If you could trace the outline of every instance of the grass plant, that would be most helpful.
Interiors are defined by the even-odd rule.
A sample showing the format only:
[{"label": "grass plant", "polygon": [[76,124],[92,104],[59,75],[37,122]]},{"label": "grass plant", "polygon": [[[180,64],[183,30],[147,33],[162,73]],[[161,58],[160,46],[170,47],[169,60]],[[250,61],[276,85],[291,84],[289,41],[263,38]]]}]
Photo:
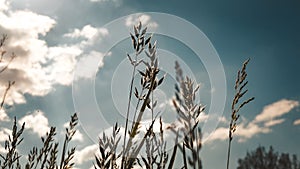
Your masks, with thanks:
[{"label": "grass plant", "polygon": [[[202,169],[202,162],[200,157],[200,153],[202,146],[202,136],[201,129],[199,125],[199,118],[205,107],[201,103],[196,101],[196,96],[199,89],[199,85],[189,77],[184,75],[179,62],[175,62],[176,81],[175,88],[175,96],[172,102],[177,115],[177,121],[172,124],[167,128],[163,128],[163,119],[156,108],[158,104],[154,98],[154,93],[163,82],[166,76],[160,74],[159,58],[157,54],[157,42],[152,40],[152,35],[147,34],[147,27],[143,27],[140,21],[137,25],[133,26],[133,33],[130,33],[134,55],[127,54],[128,60],[132,66],[132,72],[129,91],[125,123],[124,128],[117,123],[112,128],[112,134],[108,135],[104,133],[99,137],[99,155],[95,155],[94,166],[95,169],[129,169],[133,168],[162,169],[182,168]],[[23,140],[22,135],[25,128],[25,123],[19,128],[15,117],[13,122],[12,132],[5,144],[6,154],[0,156],[0,167],[3,169],[23,168],[28,169],[67,169],[74,168],[76,161],[74,161],[75,147],[69,148],[69,144],[74,136],[78,122],[77,114],[75,113],[71,118],[69,125],[66,129],[64,141],[60,152],[60,144],[55,141],[56,131],[56,127],[51,127],[49,131],[41,140],[43,144],[41,148],[34,146],[29,153],[25,165],[20,164],[21,156],[17,150],[17,148]],[[244,89],[248,83],[246,69],[249,60],[247,60],[239,71],[237,77],[235,85],[235,93],[231,108],[232,112],[229,128],[229,140],[227,162],[227,169],[229,169],[230,153],[233,135],[237,127],[237,121],[240,117],[239,113],[240,109],[253,100],[253,97],[242,102],[240,101],[248,91]],[[171,130],[175,137],[174,145],[171,153],[167,152],[167,145],[171,142],[166,140],[165,135],[166,130]],[[151,112],[151,121],[144,132],[141,129],[146,112]],[[7,87],[3,94],[1,104],[1,109],[3,108],[7,93],[15,82],[9,82]],[[13,54],[7,61],[7,66],[0,70],[1,73],[6,70],[8,66],[15,56]],[[7,37],[3,36],[0,40],[0,50],[2,48]],[[153,130],[155,122],[159,123],[159,133]],[[181,166],[175,168],[175,161],[181,160]],[[140,83],[136,87],[134,84],[135,78],[139,78]],[[1,57],[0,62],[4,59],[5,50],[1,50]],[[130,109],[133,103],[133,99],[136,99],[134,111]],[[140,56],[143,52],[147,57],[142,59]],[[120,130],[124,130],[124,135],[121,134]]]}]

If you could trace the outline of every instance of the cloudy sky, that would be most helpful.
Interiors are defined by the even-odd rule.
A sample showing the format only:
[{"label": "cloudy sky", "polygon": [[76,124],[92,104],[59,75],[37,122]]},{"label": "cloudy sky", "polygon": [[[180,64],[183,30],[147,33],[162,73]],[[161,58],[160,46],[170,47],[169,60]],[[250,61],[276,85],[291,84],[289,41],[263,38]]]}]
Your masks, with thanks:
[{"label": "cloudy sky", "polygon": [[[63,136],[64,126],[73,112],[79,111],[80,126],[73,143],[77,146],[76,158],[78,168],[90,167],[96,148],[97,135],[118,121],[121,125],[124,121],[124,110],[126,106],[130,73],[125,54],[133,52],[128,34],[134,24],[139,21],[146,25],[157,40],[163,71],[167,74],[165,83],[157,94],[157,100],[161,99],[161,109],[167,125],[175,119],[175,114],[169,104],[174,91],[174,61],[179,60],[186,72],[200,84],[200,100],[205,105],[214,107],[213,97],[219,101],[220,111],[212,112],[208,111],[203,114],[203,126],[205,126],[205,120],[215,114],[219,115],[218,126],[213,132],[209,131],[209,136],[204,143],[201,153],[204,168],[212,169],[225,167],[227,151],[227,128],[230,118],[230,105],[234,92],[233,87],[237,71],[247,58],[251,58],[248,68],[249,92],[247,96],[255,96],[255,100],[242,111],[232,150],[232,167],[236,166],[237,159],[244,156],[248,150],[252,150],[260,145],[268,147],[272,145],[277,151],[300,155],[299,143],[300,139],[300,82],[299,77],[300,49],[300,3],[296,1],[242,1],[232,0],[224,2],[218,1],[205,2],[196,0],[184,1],[90,0],[0,0],[0,34],[6,34],[8,38],[3,48],[6,52],[0,63],[1,70],[6,64],[13,53],[17,56],[5,71],[0,74],[0,92],[2,97],[9,81],[15,81],[6,98],[4,108],[0,112],[0,152],[4,151],[3,144],[11,130],[12,120],[15,115],[19,124],[26,122],[25,140],[20,151],[24,156],[31,146],[40,143],[39,138],[47,132],[51,126],[58,126],[58,136]],[[196,47],[207,49],[205,44],[210,44],[214,56],[218,56],[212,67],[207,65],[205,52],[198,55]],[[192,24],[194,29],[200,30],[200,35],[187,30]],[[177,17],[176,21],[185,21],[183,26],[172,20]],[[221,76],[210,76],[219,71]],[[221,81],[224,74],[227,81]]]}]

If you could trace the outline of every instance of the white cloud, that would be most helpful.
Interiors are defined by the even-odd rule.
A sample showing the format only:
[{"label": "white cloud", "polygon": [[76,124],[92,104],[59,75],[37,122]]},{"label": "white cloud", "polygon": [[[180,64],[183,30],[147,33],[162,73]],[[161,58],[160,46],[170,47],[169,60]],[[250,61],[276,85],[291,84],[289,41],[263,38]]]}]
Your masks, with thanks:
[{"label": "white cloud", "polygon": [[45,117],[44,113],[40,111],[36,111],[31,114],[29,114],[20,119],[18,122],[20,125],[24,123],[25,121],[25,127],[26,129],[30,129],[35,133],[37,133],[40,137],[45,135],[50,129],[47,117]]},{"label": "white cloud", "polygon": [[47,71],[48,79],[49,81],[54,84],[70,85],[72,83],[73,79],[73,73],[77,62],[76,57],[80,55],[83,52],[76,46],[61,46],[57,47],[50,47],[48,51],[47,59],[52,60],[53,64],[50,65],[45,68],[46,73]]},{"label": "white cloud", "polygon": [[76,161],[76,164],[80,165],[81,164],[87,161],[94,159],[95,155],[98,151],[98,145],[96,144],[92,145],[86,147],[81,150],[77,151],[75,151],[74,161]]},{"label": "white cloud", "polygon": [[221,122],[225,124],[229,124],[229,121],[223,116],[221,117],[219,117],[219,122]]},{"label": "white cloud", "polygon": [[262,127],[259,125],[251,122],[246,125],[242,123],[237,128],[236,133],[233,133],[239,137],[238,141],[246,141],[244,140],[249,139],[258,134],[264,133],[268,133],[271,132],[271,129],[267,127]]},{"label": "white cloud", "polygon": [[9,7],[9,1],[7,0],[0,0],[0,12],[3,11],[7,10]]},{"label": "white cloud", "polygon": [[1,154],[5,154],[7,151],[7,149],[6,151],[4,147],[2,147],[1,143],[0,145],[0,152]]},{"label": "white cloud", "polygon": [[51,90],[51,84],[47,81],[47,77],[41,65],[41,64],[45,63],[45,55],[47,51],[46,41],[38,39],[40,35],[44,35],[54,26],[55,22],[54,20],[46,16],[39,15],[29,11],[7,11],[7,14],[3,12],[0,12],[0,32],[9,36],[4,49],[7,51],[4,62],[6,62],[13,51],[16,55],[16,57],[10,65],[7,70],[1,73],[0,88],[2,94],[5,89],[8,81],[14,81],[16,82],[7,95],[6,103],[10,104],[17,103],[24,103],[26,99],[22,96],[25,92],[34,95],[43,95]]},{"label": "white cloud", "polygon": [[9,129],[5,128],[1,128],[0,133],[0,142],[4,142],[4,141],[8,140],[8,136],[13,132]]},{"label": "white cloud", "polygon": [[82,30],[76,29],[74,29],[74,31],[70,33],[65,34],[64,36],[68,37],[75,38],[83,37],[87,39],[92,39],[99,35],[99,34],[103,36],[108,35],[108,30],[104,28],[97,28],[91,26],[91,25],[87,25],[83,27]]},{"label": "white cloud", "polygon": [[204,122],[205,124],[205,121],[209,119],[210,116],[204,112],[201,112],[198,117],[197,119],[200,123]]},{"label": "white cloud", "polygon": [[271,120],[275,118],[280,117],[289,112],[296,107],[300,106],[298,101],[283,99],[269,105],[265,106],[263,110],[260,114],[256,116],[255,121],[256,122],[262,122]]},{"label": "white cloud", "polygon": [[228,139],[228,128],[222,127],[217,128],[211,135],[210,135],[206,141],[209,142],[215,140],[224,140]]},{"label": "white cloud", "polygon": [[143,26],[145,26],[151,29],[154,29],[158,27],[158,24],[156,22],[151,20],[151,16],[144,14],[137,14],[135,15],[131,15],[127,18],[126,19],[125,25],[130,28],[137,24],[139,22],[141,22]]},{"label": "white cloud", "polygon": [[[0,142],[3,142],[7,140],[8,140],[9,136],[10,134],[11,136],[12,131],[10,129],[6,128],[0,128]],[[4,154],[7,153],[7,149],[6,151],[5,148],[1,146],[3,145],[0,143],[0,154]]]},{"label": "white cloud", "polygon": [[10,120],[3,108],[1,109],[0,110],[0,121],[5,122],[10,121]]},{"label": "white cloud", "polygon": [[[245,141],[248,139],[249,139],[258,134],[271,132],[272,131],[268,128],[266,127],[262,127],[259,125],[251,122],[247,124],[242,123],[238,125],[236,132],[234,133],[234,137],[238,137],[238,141],[240,142]],[[228,138],[228,131],[229,133],[228,127],[219,127],[209,136],[207,141],[210,142],[216,140],[227,140]]]},{"label": "white cloud", "polygon": [[293,124],[294,125],[300,125],[300,119],[298,119],[294,121]]},{"label": "white cloud", "polygon": [[271,120],[265,123],[264,125],[267,127],[269,127],[283,123],[285,120],[286,119],[274,119],[276,120]]},{"label": "white cloud", "polygon": [[[10,55],[14,52],[16,57],[6,70],[0,74],[0,93],[4,92],[7,86],[8,81],[15,81],[15,83],[9,91],[6,98],[5,103],[9,105],[24,103],[26,102],[24,94],[29,94],[33,96],[43,96],[54,90],[54,85],[68,85],[72,84],[75,67],[79,59],[81,64],[84,64],[85,68],[90,72],[89,64],[93,57],[98,60],[99,66],[103,65],[103,54],[94,51],[81,57],[80,57],[86,49],[87,45],[91,45],[96,41],[109,34],[108,30],[103,28],[98,28],[87,25],[80,29],[74,29],[74,31],[64,35],[71,38],[79,39],[79,41],[68,44],[58,44],[50,47],[44,39],[43,39],[52,28],[54,28],[56,21],[48,16],[42,15],[26,10],[10,10],[8,1],[0,0],[1,9],[0,12],[0,33],[7,34],[8,38],[4,48],[7,52],[2,62],[3,67],[8,61]],[[91,77],[91,74],[85,74],[80,77]],[[6,118],[2,112],[0,118],[1,119]]]},{"label": "white cloud", "polygon": [[[241,142],[246,141],[246,140],[251,138],[256,135],[269,133],[272,132],[271,127],[282,123],[286,120],[280,117],[287,113],[288,113],[294,108],[299,106],[299,102],[298,101],[283,99],[271,104],[264,107],[262,112],[255,117],[252,121],[248,122],[247,123],[246,119],[242,119],[243,122],[237,125],[237,129],[235,133],[234,132],[234,137],[237,137],[238,141]],[[210,142],[214,140],[227,140],[228,138],[228,127],[219,127],[211,134],[207,141]],[[294,121],[294,125],[300,124],[300,118],[299,121]],[[281,119],[276,119],[279,118]]]},{"label": "white cloud", "polygon": [[[94,77],[96,72],[97,72],[98,68],[102,67],[104,64],[103,60],[104,58],[104,54],[96,51],[91,51],[90,53],[83,56],[78,60],[78,63],[76,67],[76,77],[83,78],[90,78]],[[109,53],[105,56],[107,56],[111,55],[111,53]]]},{"label": "white cloud", "polygon": [[[84,66],[80,71],[80,78],[87,78],[92,77],[92,73],[97,71],[98,66],[103,66],[103,54],[95,51],[89,52],[85,52],[92,44],[97,42],[109,34],[108,30],[103,28],[97,28],[90,25],[86,25],[81,29],[75,29],[71,32],[64,35],[64,36],[72,38],[72,42],[65,44],[56,44],[50,47],[45,40],[45,36],[55,27],[56,21],[48,16],[38,14],[28,10],[12,10],[9,6],[9,1],[4,0],[0,0],[0,34],[7,34],[8,38],[3,49],[7,52],[1,63],[4,67],[9,60],[12,53],[15,53],[16,57],[5,71],[0,74],[0,93],[4,93],[7,87],[8,81],[15,81],[15,83],[8,92],[5,103],[9,105],[27,103],[24,94],[28,94],[34,96],[44,96],[53,90],[55,85],[71,85],[73,80],[74,70],[79,60],[79,66]],[[0,114],[0,121],[9,119],[4,110]],[[93,70],[90,66],[91,61],[97,61],[98,65]]]},{"label": "white cloud", "polygon": [[51,47],[48,46],[46,41],[41,39],[41,37],[46,35],[54,26],[57,23],[53,19],[47,16],[37,14],[28,10],[24,11],[13,11],[8,9],[4,12],[0,12],[0,33],[7,34],[9,39],[6,42],[4,50],[8,51],[3,62],[7,62],[12,52],[15,52],[16,57],[6,70],[0,74],[0,94],[6,89],[7,81],[15,81],[15,85],[9,91],[5,103],[11,105],[15,103],[25,103],[26,101],[23,95],[26,93],[36,96],[43,96],[51,92],[54,84],[70,85],[72,80],[72,73],[74,69],[76,61],[75,58],[82,53],[80,47],[64,45]]},{"label": "white cloud", "polygon": [[[13,33],[21,35],[26,35],[29,37],[34,38],[38,38],[38,34],[44,35],[54,26],[56,22],[54,20],[47,16],[37,14],[30,11],[23,11],[19,10],[21,11],[9,11],[7,16],[3,13],[0,14],[1,21],[1,26],[9,30],[13,30],[18,32],[13,32]],[[13,43],[17,45],[20,44],[20,41]],[[14,41],[18,39],[13,39]],[[25,42],[24,45],[26,45]]]},{"label": "white cloud", "polygon": [[82,133],[78,130],[77,130],[74,135],[72,139],[74,141],[84,142],[83,141],[84,139]]},{"label": "white cloud", "polygon": [[83,27],[82,30],[76,29],[74,29],[74,31],[70,33],[65,34],[64,36],[67,37],[76,38],[83,37],[87,39],[91,39],[96,36],[98,31],[96,31],[98,30],[90,25],[87,25]]},{"label": "white cloud", "polygon": [[83,38],[86,40],[81,41],[80,46],[83,47],[94,44],[95,42],[101,40],[101,39],[109,34],[109,31],[105,28],[99,28],[93,27],[90,25],[85,25],[81,30],[76,28],[71,32],[63,35],[66,37],[75,38]]}]

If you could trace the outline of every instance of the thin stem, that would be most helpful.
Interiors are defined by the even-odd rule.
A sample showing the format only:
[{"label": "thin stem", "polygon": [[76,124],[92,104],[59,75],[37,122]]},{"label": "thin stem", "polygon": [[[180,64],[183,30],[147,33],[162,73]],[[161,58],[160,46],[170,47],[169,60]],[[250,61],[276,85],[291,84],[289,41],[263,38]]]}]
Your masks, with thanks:
[{"label": "thin stem", "polygon": [[183,151],[182,149],[183,154],[183,158],[184,168],[187,169],[186,153],[185,146],[183,143]]},{"label": "thin stem", "polygon": [[141,93],[139,97],[140,97],[140,98],[138,98],[137,104],[135,110],[135,111],[133,119],[133,124],[135,121],[135,120],[138,108],[141,101],[141,99],[139,99],[143,96],[143,93],[145,89],[145,87],[143,87],[141,91]]},{"label": "thin stem", "polygon": [[[128,105],[126,114],[126,118],[124,134],[123,146],[123,150],[125,150],[126,144],[127,130],[128,126],[129,114],[131,102],[132,94],[134,80],[134,76],[136,71],[137,61],[137,56],[138,56],[136,53],[135,57],[135,61],[136,61],[133,66],[132,76],[131,78],[130,89],[128,101]],[[121,164],[121,168],[123,168],[124,164],[123,165],[124,161],[125,153],[127,152],[123,151],[122,161]]]},{"label": "thin stem", "polygon": [[[153,122],[154,118],[153,120],[154,116],[153,118],[154,112],[154,98],[153,94],[154,96],[153,92],[154,93],[152,90],[151,97],[151,121],[153,124],[154,120]],[[149,165],[150,169],[154,168],[153,167],[153,162],[152,164],[153,158],[152,160],[152,155],[150,155],[149,159],[150,157],[150,167]],[[151,142],[151,148],[153,148],[153,141],[154,140],[150,139],[151,140],[150,144]],[[151,128],[151,132],[150,137],[153,133],[153,127]]]},{"label": "thin stem", "polygon": [[[153,91],[155,79],[156,75],[153,75],[153,77],[151,79],[150,87],[143,103],[141,107],[136,121],[133,126],[131,130],[131,133],[136,133],[136,132],[138,129],[139,124],[142,119],[144,112],[147,106],[147,101],[149,98],[152,91]],[[127,144],[125,149],[122,151],[128,152],[132,144],[132,142],[134,135],[130,137],[129,136],[128,144]]]},{"label": "thin stem", "polygon": [[169,164],[168,169],[172,169],[174,164],[177,151],[177,146],[178,148],[177,142],[173,149],[173,151]]},{"label": "thin stem", "polygon": [[128,164],[127,168],[125,169],[131,169],[133,166],[135,160],[142,147],[143,146],[146,139],[151,133],[151,127],[152,129],[155,121],[155,120],[153,121],[152,122],[149,129],[147,131],[139,145],[137,147],[135,151],[133,152]]},{"label": "thin stem", "polygon": [[[0,70],[0,73],[4,72],[8,67],[16,56],[17,55],[13,54],[12,55],[10,59],[6,65]],[[2,57],[4,56],[1,55],[0,63],[2,61]]]},{"label": "thin stem", "polygon": [[[231,146],[231,137],[230,139],[231,136],[229,138],[228,146],[228,150],[227,161],[227,169],[229,169],[229,162],[230,158]],[[230,135],[232,135],[230,133],[232,132],[229,130],[229,135]]]},{"label": "thin stem", "polygon": [[68,144],[68,139],[66,135],[65,138],[63,148],[61,159],[60,168],[61,169],[65,168],[64,167],[65,153],[66,153]]},{"label": "thin stem", "polygon": [[10,82],[9,80],[8,85],[4,92],[2,100],[0,105],[0,109],[2,109],[4,105],[5,100],[9,90],[14,83],[15,82]]},{"label": "thin stem", "polygon": [[[194,145],[192,141],[192,154],[196,153],[195,152]],[[193,167],[195,168],[193,169],[197,169],[197,161],[196,160]],[[191,140],[194,141],[194,140],[195,139]],[[193,156],[194,156],[194,155],[193,154]],[[194,157],[193,158],[194,160]]]},{"label": "thin stem", "polygon": [[[198,139],[200,139],[201,138],[200,133],[196,132],[196,152],[198,156],[199,150],[200,152],[200,147],[198,143]],[[197,158],[198,166],[199,169],[202,168],[202,164],[200,158],[201,157],[196,156],[199,158]]]},{"label": "thin stem", "polygon": [[154,96],[152,95],[154,95],[152,91],[151,96],[151,105],[152,103],[151,108],[151,119],[153,122],[154,112],[154,106],[153,108],[154,104]]}]

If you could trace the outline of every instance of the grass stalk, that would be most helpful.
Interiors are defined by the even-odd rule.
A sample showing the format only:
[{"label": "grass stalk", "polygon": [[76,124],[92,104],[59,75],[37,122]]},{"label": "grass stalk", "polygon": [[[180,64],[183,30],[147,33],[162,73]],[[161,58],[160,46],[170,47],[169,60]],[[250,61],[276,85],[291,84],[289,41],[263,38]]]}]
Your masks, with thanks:
[{"label": "grass stalk", "polygon": [[[134,78],[136,70],[136,64],[134,64],[133,67],[132,75],[131,77],[130,88],[128,102],[126,115],[126,119],[124,133],[125,131],[124,135],[123,146],[123,150],[125,150],[126,145],[127,131],[129,118],[129,114],[131,102],[133,88]],[[125,151],[123,151],[122,162],[121,168],[123,168],[125,156]],[[137,54],[135,57],[136,61],[137,59]]]},{"label": "grass stalk", "polygon": [[228,146],[227,157],[227,161],[226,168],[229,169],[230,153],[231,153],[231,141],[229,138],[228,142]]},{"label": "grass stalk", "polygon": [[238,71],[236,80],[234,88],[235,90],[235,94],[232,102],[231,109],[231,120],[229,125],[228,144],[227,162],[226,165],[227,169],[229,169],[230,162],[231,144],[233,139],[233,135],[237,128],[237,122],[240,117],[239,110],[240,112],[240,109],[249,103],[254,100],[254,97],[249,98],[244,101],[241,104],[240,101],[248,91],[246,88],[245,90],[245,88],[248,83],[247,79],[246,81],[247,75],[246,69],[247,67],[248,62],[249,64],[250,59],[247,59],[243,64],[241,69],[239,70]]}]

